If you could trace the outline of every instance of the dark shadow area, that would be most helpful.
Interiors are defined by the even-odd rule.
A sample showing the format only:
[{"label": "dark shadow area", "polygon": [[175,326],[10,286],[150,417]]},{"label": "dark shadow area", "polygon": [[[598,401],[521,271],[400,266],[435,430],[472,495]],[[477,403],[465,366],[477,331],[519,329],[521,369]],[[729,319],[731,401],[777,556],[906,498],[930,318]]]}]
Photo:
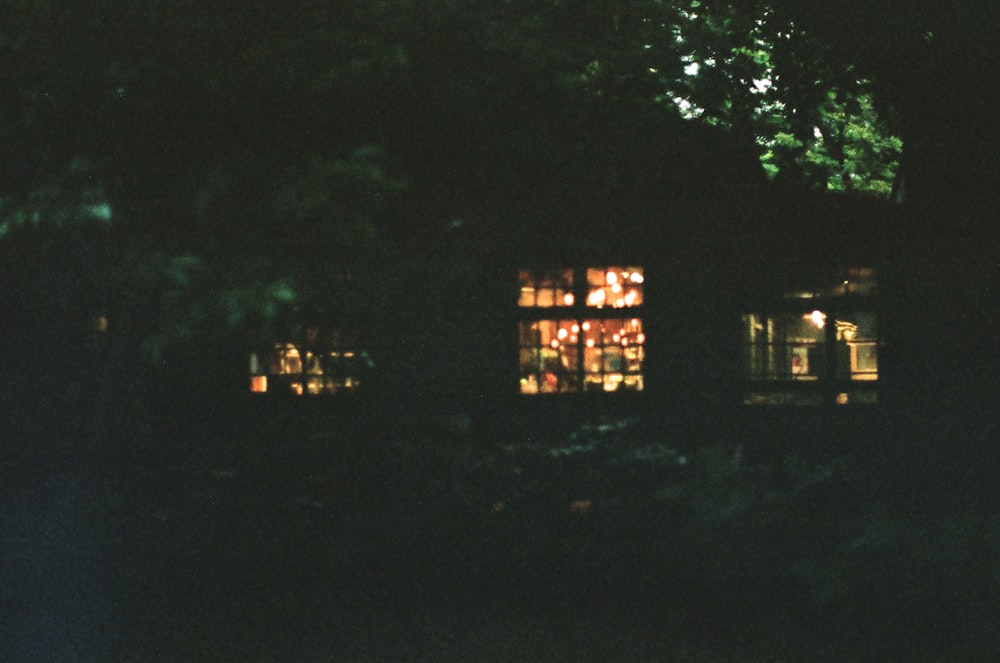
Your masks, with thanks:
[{"label": "dark shadow area", "polygon": [[893,485],[904,473],[886,467],[887,431],[872,429],[863,443],[826,422],[825,433],[807,429],[767,445],[730,440],[684,439],[647,416],[619,411],[570,415],[544,426],[524,412],[465,420],[355,405],[352,413],[311,411],[291,399],[285,402],[239,401],[206,415],[204,408],[167,408],[148,422],[147,439],[121,437],[103,463],[81,462],[78,453],[41,453],[43,439],[4,455],[3,560],[5,660],[121,661],[664,660],[978,660],[998,645],[992,623],[998,524],[993,508],[976,497],[941,489],[940,477],[913,477],[925,484]]}]

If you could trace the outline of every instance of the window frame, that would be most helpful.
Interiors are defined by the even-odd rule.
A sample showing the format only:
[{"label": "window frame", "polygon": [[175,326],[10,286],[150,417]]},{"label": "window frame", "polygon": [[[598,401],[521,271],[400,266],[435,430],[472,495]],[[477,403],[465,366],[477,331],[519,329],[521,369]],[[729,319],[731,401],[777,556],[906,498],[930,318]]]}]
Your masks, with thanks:
[{"label": "window frame", "polygon": [[[851,268],[834,273],[837,285],[821,289],[802,290],[747,298],[740,319],[740,354],[743,400],[744,405],[872,405],[878,403],[878,385],[883,367],[880,359],[884,343],[880,328],[881,310],[878,299],[878,270],[871,267]],[[766,321],[800,317],[804,320],[815,319],[818,314],[822,316],[821,336],[817,340],[767,341],[756,346],[750,328],[754,319]],[[790,361],[770,375],[755,369],[755,364],[760,363],[755,347],[766,346],[765,354],[770,364],[778,353],[791,357],[801,351],[809,357],[809,367],[799,375]],[[871,349],[875,369],[856,369],[858,353],[862,347]],[[857,334],[858,324],[849,321],[867,318],[871,332],[856,340],[846,334]],[[859,274],[865,278],[860,286],[852,283],[852,277]],[[811,365],[816,359],[822,363],[818,368]],[[784,346],[788,352],[782,353],[778,346]],[[818,350],[809,354],[810,347]]]},{"label": "window frame", "polygon": [[366,371],[368,360],[356,333],[345,333],[341,328],[310,325],[250,354],[250,392],[256,394],[281,394],[295,396],[326,396],[357,392],[367,380]]},{"label": "window frame", "polygon": [[[592,393],[639,393],[643,391],[646,359],[644,318],[645,270],[632,262],[601,265],[590,265],[554,270],[518,270],[518,281],[522,290],[517,305],[517,387],[521,395],[546,395]],[[525,273],[561,272],[570,274],[569,298],[550,306],[524,306]],[[631,276],[635,294],[630,298],[636,303],[621,306],[605,305],[607,293],[599,306],[593,303],[592,294],[599,287],[591,276],[595,270]],[[613,348],[620,348],[618,352],[609,352]],[[619,356],[617,364],[611,358]],[[525,370],[533,364],[534,370]]]}]

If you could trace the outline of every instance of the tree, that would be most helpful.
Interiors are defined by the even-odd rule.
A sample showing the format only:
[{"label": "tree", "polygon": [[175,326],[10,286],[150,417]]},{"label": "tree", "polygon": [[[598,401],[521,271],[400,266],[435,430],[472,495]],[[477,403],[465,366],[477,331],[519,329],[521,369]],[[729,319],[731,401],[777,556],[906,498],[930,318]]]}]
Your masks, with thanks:
[{"label": "tree", "polygon": [[[26,342],[41,350],[49,369],[86,345],[71,341],[98,324],[102,340],[95,363],[70,372],[63,384],[81,383],[92,406],[93,441],[107,436],[107,417],[116,411],[139,420],[121,400],[145,382],[142,366],[163,365],[170,353],[230,332],[277,324],[283,311],[308,304],[319,280],[362,264],[370,273],[378,240],[377,211],[395,186],[361,121],[340,110],[342,123],[332,122],[326,108],[348,109],[369,88],[362,83],[373,68],[393,67],[393,55],[360,5],[332,13],[288,14],[265,2],[235,6],[156,2],[125,6],[111,1],[60,9],[39,0],[11,4],[0,37],[0,57],[8,74],[0,114],[0,132],[11,151],[10,174],[0,195],[0,241],[5,252],[4,286],[17,293],[20,306],[7,309],[4,355],[15,357]],[[342,287],[343,301],[326,301],[327,306],[346,308],[353,295]],[[63,352],[46,351],[48,341],[65,338]]]}]

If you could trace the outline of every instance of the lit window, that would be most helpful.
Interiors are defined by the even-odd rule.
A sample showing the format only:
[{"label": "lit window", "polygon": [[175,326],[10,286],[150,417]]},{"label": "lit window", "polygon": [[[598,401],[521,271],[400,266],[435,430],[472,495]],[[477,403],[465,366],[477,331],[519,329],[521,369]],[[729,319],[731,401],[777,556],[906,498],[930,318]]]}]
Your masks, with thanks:
[{"label": "lit window", "polygon": [[587,272],[587,306],[599,308],[609,307],[614,308],[623,308],[641,305],[643,301],[643,289],[644,277],[642,268],[634,266],[628,267],[613,267],[589,268]]},{"label": "lit window", "polygon": [[576,303],[573,288],[573,270],[538,271],[534,270],[519,270],[520,295],[518,304],[522,307],[543,307],[572,306]]},{"label": "lit window", "polygon": [[[825,288],[784,293],[782,302],[765,303],[759,312],[742,315],[744,374],[749,384],[744,400],[747,404],[791,404],[810,405],[831,402],[842,405],[877,402],[875,386],[878,378],[878,346],[877,316],[871,296],[878,292],[874,269],[849,269],[844,279]],[[794,305],[789,299],[809,300]]]},{"label": "lit window", "polygon": [[[643,366],[646,339],[641,316],[621,317],[621,308],[642,306],[644,273],[640,267],[614,267],[579,270],[587,277],[574,280],[573,269],[554,272],[561,275],[560,286],[552,279],[544,286],[537,279],[533,290],[526,291],[529,272],[521,271],[521,306],[544,306],[551,304],[538,304],[538,288],[552,288],[552,294],[543,296],[542,302],[562,301],[551,305],[570,307],[560,318],[530,317],[519,322],[519,380],[521,394],[632,391],[643,391]],[[586,286],[585,292],[574,292],[571,285],[575,282]]]},{"label": "lit window", "polygon": [[297,343],[289,342],[275,343],[267,353],[253,353],[250,357],[251,391],[255,393],[289,393],[295,395],[318,395],[342,393],[358,389],[363,381],[363,375],[370,366],[366,353],[358,350],[357,339],[338,330],[322,330],[316,327],[306,329]]}]

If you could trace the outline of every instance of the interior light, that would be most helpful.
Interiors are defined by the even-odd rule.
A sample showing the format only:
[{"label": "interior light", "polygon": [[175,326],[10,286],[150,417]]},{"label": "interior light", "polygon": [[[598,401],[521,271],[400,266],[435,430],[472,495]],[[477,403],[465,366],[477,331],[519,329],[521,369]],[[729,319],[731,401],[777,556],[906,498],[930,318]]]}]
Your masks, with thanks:
[{"label": "interior light", "polygon": [[818,310],[814,310],[808,317],[816,326],[817,328],[822,329],[824,328],[826,319],[826,315],[822,312]]},{"label": "interior light", "polygon": [[611,289],[613,293],[619,293],[623,290],[621,284],[616,282],[616,283],[612,284]]},{"label": "interior light", "polygon": [[581,327],[577,324],[573,324],[571,327],[571,332],[575,334],[579,333]]},{"label": "interior light", "polygon": [[624,301],[627,306],[631,306],[635,303],[637,295],[636,291],[632,290],[627,293],[624,298]]},{"label": "interior light", "polygon": [[568,336],[569,332],[564,328],[559,328],[557,335],[558,339],[563,340]]},{"label": "interior light", "polygon": [[630,275],[629,280],[633,283],[639,284],[643,283],[644,279],[643,275],[638,272],[634,272]]},{"label": "interior light", "polygon": [[617,308],[621,308],[625,306],[626,304],[624,298],[618,298],[615,302],[614,307]]},{"label": "interior light", "polygon": [[587,339],[586,342],[586,347],[591,348],[595,347],[595,343],[594,339]]},{"label": "interior light", "polygon": [[644,343],[645,339],[644,333],[638,333],[636,337],[636,342],[640,344]]},{"label": "interior light", "polygon": [[572,306],[574,302],[574,295],[571,293],[566,293],[563,298],[564,304],[568,306]]},{"label": "interior light", "polygon": [[584,331],[588,331],[592,328],[589,322],[584,322],[581,327]]},{"label": "interior light", "polygon": [[591,292],[588,297],[587,303],[592,306],[596,306],[600,307],[604,304],[606,297],[605,291],[603,289],[599,289]]},{"label": "interior light", "polygon": [[606,275],[606,282],[610,285],[617,283],[618,277],[616,273],[612,271],[608,271]]},{"label": "interior light", "polygon": [[558,339],[554,339],[550,342],[550,346],[554,349],[558,349],[560,347],[560,343]]}]

